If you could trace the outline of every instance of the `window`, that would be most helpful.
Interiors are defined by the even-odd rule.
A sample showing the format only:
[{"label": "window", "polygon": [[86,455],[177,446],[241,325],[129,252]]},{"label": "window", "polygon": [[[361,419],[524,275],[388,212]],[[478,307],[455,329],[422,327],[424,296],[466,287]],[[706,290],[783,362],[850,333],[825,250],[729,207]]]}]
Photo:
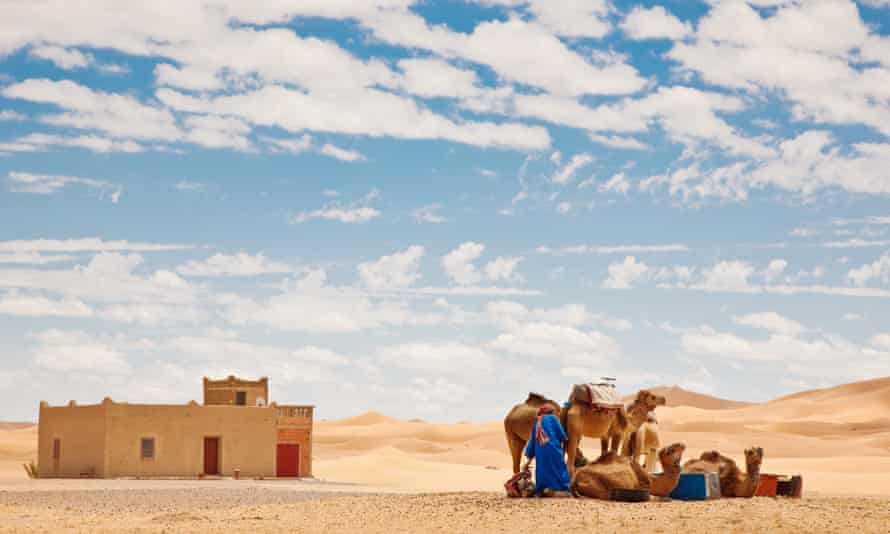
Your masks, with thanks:
[{"label": "window", "polygon": [[54,439],[53,442],[52,457],[55,461],[56,460],[60,459],[61,439]]},{"label": "window", "polygon": [[153,459],[155,455],[155,442],[154,438],[141,438],[141,459]]},{"label": "window", "polygon": [[236,405],[242,406],[246,406],[246,392],[242,391],[237,391],[236,394]]}]

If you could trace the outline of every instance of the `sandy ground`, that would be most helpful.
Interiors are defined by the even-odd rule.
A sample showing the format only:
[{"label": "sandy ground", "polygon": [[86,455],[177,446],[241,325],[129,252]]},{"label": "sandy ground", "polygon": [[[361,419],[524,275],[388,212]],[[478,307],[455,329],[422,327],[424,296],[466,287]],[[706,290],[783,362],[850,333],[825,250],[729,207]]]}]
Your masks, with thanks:
[{"label": "sandy ground", "polygon": [[[440,532],[533,532],[596,533],[600,532],[645,533],[681,532],[685,533],[826,532],[887,533],[890,523],[890,504],[886,500],[853,498],[809,498],[799,501],[765,498],[691,503],[681,502],[622,504],[579,499],[511,500],[494,493],[347,496],[313,495],[290,493],[269,502],[257,502],[271,497],[267,494],[246,495],[244,490],[213,491],[168,490],[135,492],[96,496],[97,492],[49,493],[8,495],[0,493],[0,532],[208,532],[395,533]],[[241,505],[231,506],[234,499],[245,499]]]},{"label": "sandy ground", "polygon": [[[570,500],[511,501],[502,496],[502,484],[511,473],[501,422],[442,424],[398,420],[374,413],[316,425],[314,466],[316,481],[191,480],[27,480],[20,464],[34,457],[37,428],[27,425],[0,424],[0,532],[36,532],[66,530],[89,532],[132,530],[155,532],[235,531],[358,532],[491,532],[528,531],[532,522],[543,521],[564,532],[595,532],[621,528],[625,532],[808,532],[890,532],[890,378],[800,394],[763,404],[735,403],[666,387],[668,406],[657,410],[663,444],[680,440],[688,445],[687,459],[712,448],[739,459],[744,448],[755,444],[765,448],[764,472],[803,474],[806,498],[799,500],[775,499],[727,500],[705,503],[655,503],[632,505]],[[589,439],[584,443],[587,454],[595,456],[599,444]]]}]

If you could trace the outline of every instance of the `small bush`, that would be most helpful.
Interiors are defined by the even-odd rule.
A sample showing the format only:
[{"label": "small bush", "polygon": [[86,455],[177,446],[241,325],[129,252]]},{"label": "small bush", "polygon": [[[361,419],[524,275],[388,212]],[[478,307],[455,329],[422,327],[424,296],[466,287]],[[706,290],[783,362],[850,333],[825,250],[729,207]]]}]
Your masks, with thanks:
[{"label": "small bush", "polygon": [[32,461],[23,465],[24,468],[29,478],[34,479],[39,478],[39,473],[37,465]]}]

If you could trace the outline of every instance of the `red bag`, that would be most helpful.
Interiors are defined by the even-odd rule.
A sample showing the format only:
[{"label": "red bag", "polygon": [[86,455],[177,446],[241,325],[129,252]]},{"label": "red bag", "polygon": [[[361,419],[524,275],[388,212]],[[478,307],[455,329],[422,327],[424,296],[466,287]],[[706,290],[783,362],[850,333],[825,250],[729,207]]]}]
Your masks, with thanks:
[{"label": "red bag", "polygon": [[528,471],[523,471],[512,476],[504,485],[508,497],[513,498],[518,498],[527,496],[529,494],[532,485],[531,480],[531,473]]}]

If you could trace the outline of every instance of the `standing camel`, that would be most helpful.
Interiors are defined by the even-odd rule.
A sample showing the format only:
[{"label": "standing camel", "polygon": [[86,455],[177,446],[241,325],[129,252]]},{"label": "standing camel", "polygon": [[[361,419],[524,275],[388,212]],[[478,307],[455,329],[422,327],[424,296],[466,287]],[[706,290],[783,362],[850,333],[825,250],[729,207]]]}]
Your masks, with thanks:
[{"label": "standing camel", "polygon": [[518,474],[524,449],[531,435],[531,431],[537,416],[537,410],[546,404],[552,407],[556,416],[562,421],[560,404],[536,393],[529,393],[526,401],[513,407],[504,419],[504,426],[507,443],[511,453],[513,464],[513,473]]},{"label": "standing camel", "polygon": [[[566,447],[567,455],[567,463],[570,474],[574,474],[576,453],[580,444],[582,436],[600,438],[604,454],[607,448],[617,454],[622,445],[629,451],[627,443],[629,435],[647,420],[650,413],[657,407],[666,403],[666,399],[647,390],[640,390],[634,401],[627,410],[622,406],[616,409],[605,409],[572,399],[569,408],[562,413],[568,439]],[[607,446],[611,438],[611,447]]]},{"label": "standing camel", "polygon": [[654,416],[650,415],[649,419],[644,423],[635,431],[631,433],[629,440],[629,454],[635,461],[639,461],[641,454],[644,458],[643,466],[646,473],[652,473],[656,465],[657,455],[657,451],[660,447],[660,440],[658,428],[658,424]]}]

